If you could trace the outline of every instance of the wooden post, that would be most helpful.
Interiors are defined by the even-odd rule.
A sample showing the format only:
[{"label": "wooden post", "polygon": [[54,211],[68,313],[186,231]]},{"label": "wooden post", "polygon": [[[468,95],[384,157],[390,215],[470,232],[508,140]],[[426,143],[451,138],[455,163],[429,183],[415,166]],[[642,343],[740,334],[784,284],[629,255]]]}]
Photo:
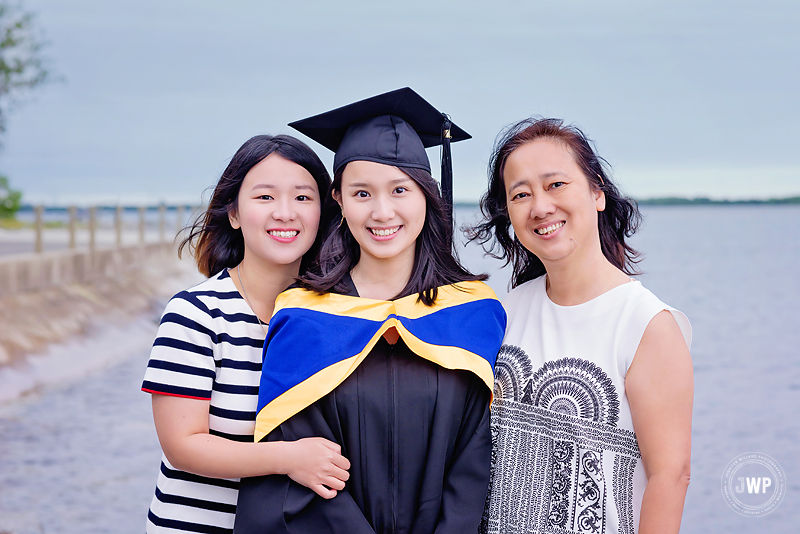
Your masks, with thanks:
[{"label": "wooden post", "polygon": [[68,214],[69,218],[68,221],[69,243],[69,249],[76,249],[76,207],[71,205],[68,209]]},{"label": "wooden post", "polygon": [[184,206],[180,205],[182,206],[177,206],[176,211],[176,235],[180,233],[184,226],[184,220],[185,216],[184,211]]},{"label": "wooden post", "polygon": [[118,248],[122,246],[122,239],[123,221],[122,217],[123,213],[123,209],[121,205],[116,206],[115,219],[116,245]]},{"label": "wooden post", "polygon": [[139,210],[139,238],[141,244],[145,244],[145,221],[146,207],[140,205]]},{"label": "wooden post", "polygon": [[162,202],[159,206],[159,242],[162,243],[165,241],[165,206]]},{"label": "wooden post", "polygon": [[96,248],[96,230],[97,226],[96,213],[96,207],[93,206],[89,208],[89,248],[92,253],[94,253]]},{"label": "wooden post", "polygon": [[39,253],[43,252],[43,206],[39,205],[35,207],[35,252]]}]

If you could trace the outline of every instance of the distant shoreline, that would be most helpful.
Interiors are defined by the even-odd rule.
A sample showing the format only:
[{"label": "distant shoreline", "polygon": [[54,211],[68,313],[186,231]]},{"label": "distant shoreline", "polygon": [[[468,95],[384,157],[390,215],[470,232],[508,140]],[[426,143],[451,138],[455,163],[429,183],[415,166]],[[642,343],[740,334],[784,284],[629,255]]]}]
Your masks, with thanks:
[{"label": "distant shoreline", "polygon": [[[789,197],[762,199],[738,199],[734,200],[722,199],[713,199],[706,197],[663,197],[640,199],[635,199],[640,206],[696,206],[719,205],[795,205],[800,204],[800,196]],[[477,201],[456,201],[454,206],[463,208],[480,206]],[[35,206],[31,204],[23,204],[18,211],[24,213],[33,212]],[[67,211],[69,207],[59,205],[45,207],[49,211]],[[121,205],[122,209],[127,212],[138,211],[138,206],[132,205]],[[112,211],[116,210],[116,206],[108,205],[97,205],[98,209]],[[167,211],[174,211],[177,206],[165,206]],[[147,206],[148,210],[153,211],[157,209],[157,205]],[[191,210],[193,206],[185,205]]]},{"label": "distant shoreline", "polygon": [[689,198],[679,197],[668,197],[645,199],[637,199],[638,205],[663,205],[667,206],[684,205],[775,205],[800,204],[800,196],[790,197],[766,199],[750,199],[728,200],[717,200],[704,197]]},{"label": "distant shoreline", "polygon": [[[779,198],[759,199],[718,200],[705,197],[696,197],[692,198],[682,197],[665,197],[642,199],[635,199],[640,206],[696,206],[719,205],[796,205],[800,204],[800,196]],[[456,207],[473,207],[478,206],[478,202],[455,202]]]}]

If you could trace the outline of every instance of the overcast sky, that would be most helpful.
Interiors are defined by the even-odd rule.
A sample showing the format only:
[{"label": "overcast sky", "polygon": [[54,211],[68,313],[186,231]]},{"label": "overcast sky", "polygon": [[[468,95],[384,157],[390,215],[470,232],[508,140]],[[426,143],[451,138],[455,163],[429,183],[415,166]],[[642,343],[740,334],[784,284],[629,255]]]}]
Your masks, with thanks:
[{"label": "overcast sky", "polygon": [[[236,149],[250,136],[261,133],[293,133],[286,123],[398,87],[410,86],[474,136],[472,140],[453,145],[456,200],[476,200],[485,188],[486,165],[495,137],[503,126],[530,115],[554,116],[578,125],[593,139],[625,191],[640,198],[669,195],[731,198],[800,195],[800,5],[796,0],[722,1],[684,0],[605,0],[388,1],[137,0],[23,0],[24,7],[38,14],[36,23],[51,43],[45,51],[63,82],[42,87],[11,113],[0,156],[0,169],[28,200],[60,203],[197,201],[205,188],[214,184]],[[311,142],[328,166],[333,154]],[[434,163],[440,155],[434,148],[428,155]]]}]

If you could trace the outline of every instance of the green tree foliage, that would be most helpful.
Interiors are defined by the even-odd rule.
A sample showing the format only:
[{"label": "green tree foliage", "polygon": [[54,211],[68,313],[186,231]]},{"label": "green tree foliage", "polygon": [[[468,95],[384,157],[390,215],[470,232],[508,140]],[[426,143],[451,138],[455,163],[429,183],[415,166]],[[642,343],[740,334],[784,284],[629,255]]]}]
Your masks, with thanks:
[{"label": "green tree foliage", "polygon": [[13,218],[16,213],[19,209],[21,204],[22,193],[19,191],[11,189],[8,179],[4,176],[0,175],[0,219],[4,219]]},{"label": "green tree foliage", "polygon": [[40,51],[45,43],[43,37],[34,28],[34,14],[24,11],[20,3],[13,3],[6,0],[0,0],[0,133],[5,131],[7,115],[10,107],[17,102],[21,94],[49,80],[51,76],[46,67],[46,62]]}]

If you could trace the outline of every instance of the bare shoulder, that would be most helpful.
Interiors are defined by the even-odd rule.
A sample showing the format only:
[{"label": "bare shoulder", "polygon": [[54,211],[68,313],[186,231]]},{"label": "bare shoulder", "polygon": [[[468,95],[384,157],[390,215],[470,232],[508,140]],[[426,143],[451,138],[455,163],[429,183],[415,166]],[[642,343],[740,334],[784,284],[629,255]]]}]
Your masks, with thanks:
[{"label": "bare shoulder", "polygon": [[643,344],[648,343],[665,344],[683,346],[688,354],[688,348],[682,332],[673,314],[668,310],[662,310],[653,317],[646,328],[640,344],[640,350]]},{"label": "bare shoulder", "polygon": [[682,383],[690,387],[693,373],[691,357],[686,341],[676,320],[670,311],[664,309],[652,318],[643,335],[626,378],[626,388],[630,394],[633,387],[637,384],[648,389],[652,388],[655,384],[664,385],[671,382],[673,386]]}]

